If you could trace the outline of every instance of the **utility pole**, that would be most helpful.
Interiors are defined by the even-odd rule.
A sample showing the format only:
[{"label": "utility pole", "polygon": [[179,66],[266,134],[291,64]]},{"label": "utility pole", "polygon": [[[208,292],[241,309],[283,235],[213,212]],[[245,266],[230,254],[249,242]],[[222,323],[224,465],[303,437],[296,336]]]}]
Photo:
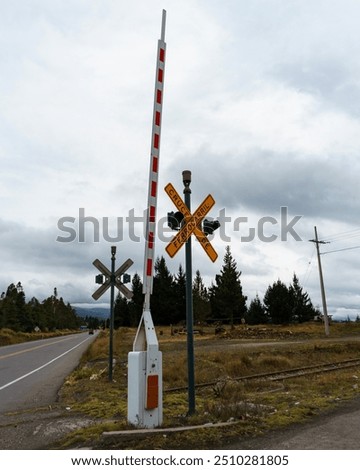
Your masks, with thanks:
[{"label": "utility pole", "polygon": [[316,226],[314,227],[315,233],[315,239],[310,240],[308,241],[312,242],[316,244],[318,263],[319,270],[320,284],[322,300],[324,319],[325,331],[325,335],[329,337],[329,321],[328,317],[326,300],[324,284],[322,270],[320,252],[319,248],[319,244],[325,244],[330,242],[320,241],[318,239],[317,230]]}]

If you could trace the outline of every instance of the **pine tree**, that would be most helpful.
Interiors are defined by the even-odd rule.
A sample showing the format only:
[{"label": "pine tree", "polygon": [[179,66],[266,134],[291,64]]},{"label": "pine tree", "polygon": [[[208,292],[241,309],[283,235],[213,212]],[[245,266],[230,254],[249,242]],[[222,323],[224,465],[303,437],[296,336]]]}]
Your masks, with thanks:
[{"label": "pine tree", "polygon": [[237,269],[237,265],[231,254],[229,245],[227,246],[224,258],[224,263],[222,268],[220,274],[215,276],[215,285],[213,284],[210,289],[211,314],[213,319],[229,322],[232,326],[236,322],[240,322],[243,317],[244,319],[246,312],[246,301],[247,297],[242,294],[242,287],[240,279],[241,273]]},{"label": "pine tree", "polygon": [[308,293],[304,292],[295,273],[294,274],[292,283],[289,288],[289,294],[291,298],[292,306],[292,321],[301,323],[312,320],[316,317],[316,312],[310,299]]},{"label": "pine tree", "polygon": [[136,272],[132,279],[132,286],[131,288],[133,295],[132,299],[128,302],[130,322],[131,326],[136,326],[139,324],[143,309],[144,299],[144,295],[142,291],[143,287],[140,276]]},{"label": "pine tree", "polygon": [[128,302],[126,298],[122,296],[119,292],[116,298],[114,308],[114,328],[117,329],[120,327],[126,326],[130,326],[130,319]]},{"label": "pine tree", "polygon": [[172,323],[176,324],[180,322],[186,322],[186,276],[181,264],[180,263],[178,272],[174,279],[174,285],[173,292],[174,296],[175,310],[174,315],[172,319]]},{"label": "pine tree", "polygon": [[42,304],[42,308],[43,308],[46,320],[47,329],[51,330],[51,331],[55,330],[57,326],[56,307],[56,303],[57,303],[53,296],[51,296],[43,300]]},{"label": "pine tree", "polygon": [[278,281],[274,282],[272,286],[269,286],[264,296],[264,303],[266,311],[270,321],[275,324],[284,324],[292,322],[292,303],[287,286],[278,279]]},{"label": "pine tree", "polygon": [[36,327],[40,328],[40,330],[44,331],[47,325],[46,326],[46,321],[41,304],[40,303],[35,297],[32,297],[30,301],[28,302],[27,307],[28,315],[31,320],[32,324]]},{"label": "pine tree", "polygon": [[209,317],[210,313],[210,307],[209,296],[206,288],[204,284],[199,270],[197,270],[193,284],[192,290],[193,296],[193,301],[194,323],[201,323],[206,322]]},{"label": "pine tree", "polygon": [[264,324],[268,322],[268,317],[266,313],[266,310],[259,297],[257,293],[256,296],[251,302],[248,310],[246,316],[246,323],[247,323],[251,325],[260,324]]},{"label": "pine tree", "polygon": [[25,295],[22,287],[20,281],[16,286],[12,282],[8,287],[4,298],[1,303],[2,308],[1,311],[2,321],[3,327],[9,328],[15,331],[24,331],[27,326],[23,325],[24,319],[26,322],[26,308]]},{"label": "pine tree", "polygon": [[165,259],[162,255],[160,258],[157,258],[154,266],[155,272],[153,283],[153,291],[150,302],[151,306],[151,311],[154,321],[158,325],[168,325],[174,323],[175,311],[176,313],[175,305],[174,282],[173,276],[167,268]]},{"label": "pine tree", "polygon": [[41,303],[34,297],[27,303],[26,302],[24,289],[19,281],[16,286],[13,283],[8,286],[6,293],[1,296],[0,307],[0,327],[4,327],[19,331],[29,332],[33,331],[36,326],[42,330],[67,329],[76,329],[80,324],[80,320],[77,316],[75,311],[68,302],[67,306],[61,297],[57,299],[57,288],[54,289],[54,294],[46,299]]}]

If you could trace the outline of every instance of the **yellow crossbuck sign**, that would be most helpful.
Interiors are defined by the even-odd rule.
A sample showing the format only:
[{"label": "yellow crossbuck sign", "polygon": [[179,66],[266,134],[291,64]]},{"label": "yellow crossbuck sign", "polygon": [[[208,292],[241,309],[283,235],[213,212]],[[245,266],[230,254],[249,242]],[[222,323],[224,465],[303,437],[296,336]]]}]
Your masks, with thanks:
[{"label": "yellow crossbuck sign", "polygon": [[173,202],[178,210],[183,214],[185,223],[170,243],[166,246],[166,250],[170,257],[174,257],[183,245],[189,238],[193,234],[194,234],[209,257],[214,263],[218,256],[218,255],[207,238],[205,234],[200,227],[201,222],[205,216],[214,205],[215,201],[211,195],[209,194],[199,206],[195,212],[192,215],[172,184],[170,183],[165,186],[165,191]]}]

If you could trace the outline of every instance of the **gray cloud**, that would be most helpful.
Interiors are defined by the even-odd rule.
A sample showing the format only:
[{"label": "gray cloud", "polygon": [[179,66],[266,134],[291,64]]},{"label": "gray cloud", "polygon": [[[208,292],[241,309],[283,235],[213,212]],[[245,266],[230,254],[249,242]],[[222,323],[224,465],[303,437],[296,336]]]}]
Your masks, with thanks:
[{"label": "gray cloud", "polygon": [[271,73],[277,79],[298,90],[315,96],[324,103],[324,106],[333,108],[352,115],[358,118],[360,111],[359,103],[360,95],[360,85],[357,77],[359,73],[358,68],[358,64],[355,64],[356,75],[354,77],[354,69],[350,65],[339,58],[328,57],[327,59],[312,58],[311,60],[302,62],[294,63],[289,62],[275,65]]},{"label": "gray cloud", "polygon": [[255,211],[259,214],[270,215],[278,212],[280,207],[287,206],[292,214],[331,219],[346,222],[354,222],[354,215],[360,211],[359,200],[359,189],[356,169],[359,165],[357,161],[342,155],[337,158],[329,158],[323,159],[315,156],[304,160],[301,155],[293,154],[284,155],[253,151],[251,155],[225,156],[210,155],[211,164],[207,165],[205,173],[202,164],[204,159],[202,155],[194,157],[192,161],[193,171],[201,181],[201,188],[195,191],[210,190],[216,196],[217,204],[233,211]]},{"label": "gray cloud", "polygon": [[[111,242],[93,243],[90,226],[86,243],[57,243],[57,219],[78,216],[79,207],[92,217],[125,217],[132,208],[140,215],[146,205],[156,44],[160,31],[161,8],[168,8],[166,38],[168,42],[160,168],[158,215],[162,217],[174,207],[162,189],[170,180],[182,194],[181,171],[189,168],[193,173],[192,194],[193,208],[210,192],[217,202],[210,215],[215,217],[223,207],[231,217],[248,216],[252,224],[264,215],[278,217],[280,206],[288,206],[290,215],[303,215],[298,227],[304,242],[242,243],[240,232],[230,231],[231,248],[242,273],[245,295],[261,294],[278,277],[289,283],[294,271],[305,279],[315,302],[320,302],[316,263],[309,276],[307,269],[313,248],[309,242],[316,224],[322,236],[356,228],[359,210],[358,157],[360,151],[359,90],[359,3],[353,0],[311,2],[278,0],[243,2],[228,0],[219,5],[215,2],[145,2],[138,0],[131,3],[107,1],[98,6],[81,0],[51,3],[41,0],[34,2],[9,2],[3,5],[0,23],[1,62],[0,94],[2,102],[0,113],[1,204],[0,225],[1,286],[22,280],[27,294],[46,298],[55,286],[67,301],[92,303],[91,294],[95,288],[92,262],[96,257],[108,264]],[[323,258],[330,309],[357,308],[358,251],[330,254]],[[200,247],[194,244],[194,270],[199,269],[208,283],[220,269],[227,241],[221,239],[218,231],[212,242],[220,257],[213,265]],[[135,259],[131,273],[143,271],[144,243],[130,241],[127,233],[118,246],[118,261],[128,257]],[[173,273],[185,260],[182,252],[174,259],[165,258]],[[165,255],[165,242],[157,240],[156,255]],[[356,238],[343,242],[357,244]]]}]

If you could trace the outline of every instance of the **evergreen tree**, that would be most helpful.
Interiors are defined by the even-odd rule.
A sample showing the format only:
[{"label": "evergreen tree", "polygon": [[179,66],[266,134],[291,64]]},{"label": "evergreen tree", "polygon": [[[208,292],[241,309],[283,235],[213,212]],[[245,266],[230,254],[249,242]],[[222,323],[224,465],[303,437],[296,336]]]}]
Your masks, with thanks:
[{"label": "evergreen tree", "polygon": [[27,307],[28,315],[31,320],[32,324],[36,327],[40,328],[40,330],[44,331],[47,326],[45,316],[44,316],[42,307],[39,301],[34,297],[32,297],[32,299],[28,302]]},{"label": "evergreen tree", "polygon": [[180,322],[186,322],[186,276],[183,269],[180,263],[178,272],[174,280],[174,284],[173,291],[175,308],[174,315],[172,319],[172,323],[176,324]]},{"label": "evergreen tree", "polygon": [[292,305],[292,321],[301,323],[312,320],[316,317],[316,311],[312,303],[308,294],[304,292],[295,273],[294,274],[292,283],[289,288],[289,294],[291,299]]},{"label": "evergreen tree", "polygon": [[129,308],[127,299],[120,294],[120,292],[119,292],[116,298],[114,308],[114,328],[117,329],[120,327],[126,326],[130,326],[131,322],[130,321]]},{"label": "evergreen tree", "polygon": [[231,254],[229,245],[227,246],[224,258],[224,263],[222,268],[220,274],[215,276],[215,285],[213,284],[210,289],[211,314],[213,319],[220,320],[228,322],[232,325],[245,317],[246,311],[246,301],[247,297],[242,294],[242,287],[240,279],[241,273],[237,269],[237,265]]},{"label": "evergreen tree", "polygon": [[206,322],[209,317],[210,313],[210,307],[209,296],[206,287],[205,287],[199,270],[197,270],[193,284],[192,290],[193,296],[194,323],[201,323]]},{"label": "evergreen tree", "polygon": [[16,298],[16,303],[17,317],[19,325],[19,330],[28,332],[32,331],[35,325],[32,324],[31,319],[28,314],[28,310],[26,304],[25,293],[20,281],[16,286],[17,295]]},{"label": "evergreen tree", "polygon": [[5,293],[1,295],[0,306],[0,328],[9,328],[17,331],[32,332],[36,326],[43,330],[54,330],[55,328],[64,329],[75,329],[79,327],[80,321],[70,304],[65,305],[62,298],[58,299],[56,287],[53,295],[46,299],[41,303],[34,297],[26,304],[24,289],[19,281],[16,287],[13,283],[9,285]]},{"label": "evergreen tree", "polygon": [[25,303],[25,294],[22,287],[20,281],[16,286],[13,283],[8,286],[5,296],[1,303],[1,316],[2,318],[0,324],[3,324],[3,327],[11,329],[15,331],[25,331],[25,327],[23,324],[24,320],[26,320]]},{"label": "evergreen tree", "polygon": [[269,286],[264,296],[264,303],[266,311],[270,321],[275,324],[284,324],[292,322],[292,310],[293,304],[287,286],[278,279],[278,281],[274,282],[272,286]]},{"label": "evergreen tree", "polygon": [[57,318],[56,314],[57,300],[54,296],[51,296],[43,300],[42,304],[42,308],[43,308],[46,320],[47,329],[51,330],[51,331],[56,329],[58,321]]},{"label": "evergreen tree", "polygon": [[144,295],[142,291],[143,287],[140,276],[136,272],[132,279],[132,285],[131,289],[133,294],[133,296],[129,302],[128,301],[130,324],[132,326],[137,326],[140,321],[143,309],[144,299]]},{"label": "evergreen tree", "polygon": [[87,315],[84,319],[85,323],[89,329],[96,329],[100,328],[100,322],[99,318]]},{"label": "evergreen tree", "polygon": [[66,305],[62,297],[57,301],[55,306],[56,328],[59,329],[76,329],[80,326],[81,322],[79,318],[78,318],[76,314],[76,310],[68,302]]},{"label": "evergreen tree", "polygon": [[256,296],[251,302],[248,310],[246,316],[246,323],[247,323],[251,325],[260,324],[264,324],[268,322],[268,317],[266,313],[266,310],[259,297],[257,293]]},{"label": "evergreen tree", "polygon": [[0,297],[0,329],[5,327],[5,319],[4,312],[5,314],[4,306],[5,292],[2,292],[1,296]]},{"label": "evergreen tree", "polygon": [[154,321],[158,325],[168,325],[174,323],[175,313],[176,312],[175,305],[174,282],[173,276],[168,269],[166,263],[165,258],[162,256],[156,259],[155,266],[155,274],[153,282],[153,292],[151,296],[151,311]]}]

